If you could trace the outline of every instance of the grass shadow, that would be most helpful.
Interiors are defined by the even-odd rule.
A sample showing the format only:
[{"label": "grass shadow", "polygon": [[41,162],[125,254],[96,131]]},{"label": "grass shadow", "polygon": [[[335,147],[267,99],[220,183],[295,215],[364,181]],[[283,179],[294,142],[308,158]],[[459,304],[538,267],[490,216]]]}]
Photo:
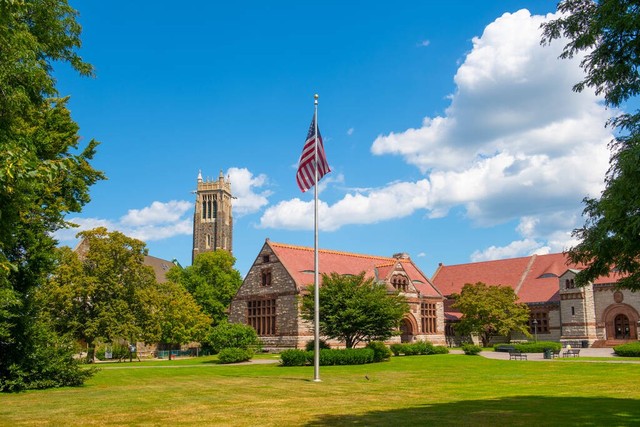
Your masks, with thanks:
[{"label": "grass shadow", "polygon": [[321,415],[305,425],[309,427],[336,426],[422,426],[426,425],[449,426],[540,425],[545,426],[566,425],[573,426],[579,425],[586,426],[640,426],[640,403],[637,399],[574,397],[551,397],[539,396],[514,396],[496,399],[478,400],[471,400],[416,406],[408,408],[376,411],[372,411],[361,414],[335,415]]}]

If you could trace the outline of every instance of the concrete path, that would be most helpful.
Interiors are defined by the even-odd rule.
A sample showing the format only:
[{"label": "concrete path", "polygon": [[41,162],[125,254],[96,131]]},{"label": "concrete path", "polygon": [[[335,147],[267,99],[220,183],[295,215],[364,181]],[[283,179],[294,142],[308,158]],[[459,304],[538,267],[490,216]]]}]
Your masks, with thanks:
[{"label": "concrete path", "polygon": [[[615,357],[619,360],[606,360],[606,362],[617,363],[640,363],[640,361],[634,360],[625,360],[625,358],[617,357],[612,348],[580,348],[580,353],[579,357],[571,359],[580,360],[584,357],[600,357],[604,358]],[[485,358],[503,360],[509,360],[509,356],[508,352],[483,351],[479,354]],[[549,359],[544,359],[543,353],[527,353],[527,361],[549,361]],[[581,360],[587,362],[595,362],[592,360]],[[560,354],[560,359],[563,359],[562,355],[563,349]]]}]

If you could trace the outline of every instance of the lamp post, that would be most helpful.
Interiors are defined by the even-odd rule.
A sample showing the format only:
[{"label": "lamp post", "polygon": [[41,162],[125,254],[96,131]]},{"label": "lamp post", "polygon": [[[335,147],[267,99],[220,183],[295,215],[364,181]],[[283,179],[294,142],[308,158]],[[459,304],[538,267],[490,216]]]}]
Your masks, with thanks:
[{"label": "lamp post", "polygon": [[537,319],[534,319],[532,323],[533,323],[534,329],[535,342],[537,342],[537,326],[538,322]]}]

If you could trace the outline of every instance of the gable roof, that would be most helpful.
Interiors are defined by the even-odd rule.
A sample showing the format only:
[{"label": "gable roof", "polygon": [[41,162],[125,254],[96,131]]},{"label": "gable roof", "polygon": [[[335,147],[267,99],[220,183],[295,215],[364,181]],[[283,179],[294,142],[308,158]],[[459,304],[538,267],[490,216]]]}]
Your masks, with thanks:
[{"label": "gable roof", "polygon": [[[319,274],[329,274],[333,272],[345,275],[349,274],[356,275],[364,271],[366,278],[371,278],[382,280],[388,276],[398,262],[402,267],[418,291],[425,296],[442,296],[431,282],[410,259],[406,258],[399,259],[395,258],[319,249]],[[266,245],[268,245],[291,276],[300,290],[305,288],[314,282],[314,249],[309,247],[297,246],[273,242],[267,240]]]},{"label": "gable roof", "polygon": [[559,277],[568,269],[580,269],[584,266],[571,263],[566,255],[562,253],[543,255],[533,255],[525,257],[448,266],[440,265],[431,280],[445,296],[455,293],[460,293],[463,286],[467,283],[483,282],[488,285],[499,285],[512,287],[518,296],[520,301],[525,303],[559,301]]}]

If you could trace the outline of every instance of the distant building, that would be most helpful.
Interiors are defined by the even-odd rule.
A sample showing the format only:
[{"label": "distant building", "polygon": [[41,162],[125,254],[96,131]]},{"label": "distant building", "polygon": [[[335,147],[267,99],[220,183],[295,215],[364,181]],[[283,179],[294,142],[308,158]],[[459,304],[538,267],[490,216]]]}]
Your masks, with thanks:
[{"label": "distant building", "polygon": [[229,179],[224,178],[222,170],[217,181],[203,180],[201,173],[198,173],[193,226],[193,239],[192,262],[198,254],[219,249],[223,249],[232,252],[232,240],[233,226],[231,185]]},{"label": "distant building", "polygon": [[[617,290],[615,285],[619,277],[616,273],[599,279],[583,288],[576,287],[574,281],[576,274],[583,266],[570,263],[565,254],[552,254],[447,266],[440,264],[432,279],[433,284],[446,296],[459,293],[466,283],[482,282],[488,285],[501,285],[513,288],[520,301],[526,303],[531,311],[529,326],[532,335],[537,335],[538,339],[593,346],[612,346],[624,342],[637,340],[640,317],[640,294],[626,290]],[[456,341],[453,325],[460,319],[461,314],[451,307],[453,300],[445,301],[445,311],[447,339],[451,343]]]},{"label": "distant building", "polygon": [[[314,282],[314,248],[271,242],[267,238],[230,306],[229,317],[231,322],[249,324],[256,330],[266,348],[300,348],[313,338],[313,326],[300,317],[300,298]],[[319,273],[336,273],[346,275],[356,275],[364,271],[367,278],[374,278],[376,282],[385,286],[390,292],[398,290],[407,298],[410,310],[402,321],[399,336],[394,338],[395,342],[410,342],[416,340],[428,340],[435,344],[444,344],[444,324],[443,297],[406,254],[397,254],[392,257],[384,257],[327,250],[319,250]]]}]

